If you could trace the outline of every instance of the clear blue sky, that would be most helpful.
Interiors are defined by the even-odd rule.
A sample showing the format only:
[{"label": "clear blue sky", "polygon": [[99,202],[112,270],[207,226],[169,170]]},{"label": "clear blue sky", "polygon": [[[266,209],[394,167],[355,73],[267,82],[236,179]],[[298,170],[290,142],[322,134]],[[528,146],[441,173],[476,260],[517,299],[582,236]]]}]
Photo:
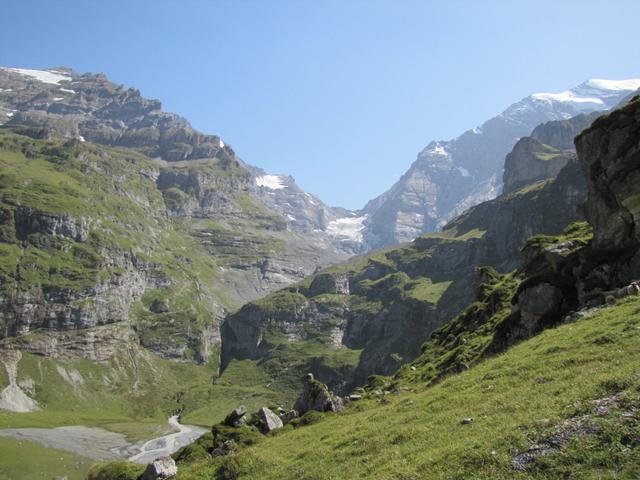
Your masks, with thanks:
[{"label": "clear blue sky", "polygon": [[178,112],[204,132],[220,134],[244,160],[274,173],[291,174],[303,188],[318,195],[329,204],[357,208],[389,187],[409,166],[417,154],[431,139],[449,139],[493,116],[518,99],[534,91],[559,91],[596,76],[616,79],[640,77],[639,0],[430,1],[426,0],[331,0],[325,1],[207,0],[127,0],[2,0],[0,27],[0,61],[1,65],[40,68],[64,65],[82,72],[103,72],[118,83],[139,88],[145,96],[161,99],[166,110]]}]

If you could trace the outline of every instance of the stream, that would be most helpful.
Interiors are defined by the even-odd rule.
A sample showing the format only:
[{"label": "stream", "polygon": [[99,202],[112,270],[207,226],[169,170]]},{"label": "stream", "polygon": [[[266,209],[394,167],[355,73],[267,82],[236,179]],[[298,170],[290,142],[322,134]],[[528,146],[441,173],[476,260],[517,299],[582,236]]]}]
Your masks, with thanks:
[{"label": "stream", "polygon": [[11,437],[20,440],[38,443],[46,447],[66,451],[89,458],[96,461],[102,461],[126,458],[131,461],[139,463],[149,463],[159,457],[171,454],[205,434],[208,430],[201,427],[180,424],[177,416],[173,416],[168,419],[168,425],[177,432],[169,433],[144,442],[130,443],[123,434],[109,431],[98,427],[72,426],[52,428],[28,428],[0,429],[0,436]]}]

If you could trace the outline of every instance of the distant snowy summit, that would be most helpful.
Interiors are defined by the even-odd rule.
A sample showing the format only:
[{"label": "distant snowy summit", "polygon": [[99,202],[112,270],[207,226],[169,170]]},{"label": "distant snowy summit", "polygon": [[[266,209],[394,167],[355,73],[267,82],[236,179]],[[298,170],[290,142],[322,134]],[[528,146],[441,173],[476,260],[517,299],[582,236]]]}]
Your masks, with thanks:
[{"label": "distant snowy summit", "polygon": [[505,157],[521,137],[530,135],[534,128],[545,122],[571,118],[582,113],[604,111],[612,108],[640,87],[640,79],[617,80],[591,79],[569,90],[556,93],[534,93],[511,105],[499,115],[451,140],[430,142],[420,153],[408,171],[386,192],[371,201],[360,212],[328,207],[315,197],[299,189],[291,177],[278,175],[256,174],[255,185],[265,200],[282,213],[292,227],[328,236],[346,250],[358,253],[411,240],[426,232],[438,230],[449,220],[469,208],[499,195],[502,189],[502,175]]},{"label": "distant snowy summit", "polygon": [[368,249],[383,247],[412,240],[423,233],[438,230],[452,218],[474,205],[496,197],[502,191],[502,173],[505,157],[511,150],[519,138],[530,135],[534,128],[549,121],[569,119],[583,113],[599,112],[611,109],[640,88],[640,79],[615,80],[603,79],[591,79],[571,89],[555,93],[534,93],[511,105],[500,114],[450,140],[431,141],[420,153],[407,172],[386,192],[369,202],[358,215],[367,214],[363,228],[360,232]]},{"label": "distant snowy summit", "polygon": [[640,79],[617,80],[597,79],[591,79],[572,89],[556,93],[534,93],[529,97],[532,101],[549,102],[558,102],[572,105],[577,110],[587,109],[612,108],[620,101],[620,94],[625,94],[640,89]]}]

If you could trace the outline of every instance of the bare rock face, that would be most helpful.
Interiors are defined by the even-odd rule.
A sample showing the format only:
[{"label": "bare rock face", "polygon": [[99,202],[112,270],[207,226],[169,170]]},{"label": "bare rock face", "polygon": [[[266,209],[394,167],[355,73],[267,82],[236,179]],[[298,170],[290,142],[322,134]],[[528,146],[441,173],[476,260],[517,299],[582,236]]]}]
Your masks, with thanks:
[{"label": "bare rock face", "polygon": [[541,143],[530,137],[522,137],[511,152],[506,156],[503,180],[503,193],[512,192],[535,182],[556,177],[560,171],[575,155],[571,152],[558,149]]},{"label": "bare rock face", "polygon": [[294,408],[301,416],[307,412],[313,410],[321,412],[336,412],[343,409],[343,403],[341,398],[333,394],[326,385],[314,379],[313,375],[309,373],[304,377],[304,389],[300,396],[295,403]]},{"label": "bare rock face", "polygon": [[576,138],[576,146],[588,184],[588,199],[586,203],[587,218],[594,228],[593,249],[598,250],[611,251],[635,248],[640,244],[640,198],[637,187],[640,183],[640,170],[638,166],[640,162],[640,99],[636,98],[627,105],[595,121],[592,126]]},{"label": "bare rock face", "polygon": [[53,84],[38,81],[31,76],[16,69],[0,68],[0,82],[5,88],[0,98],[0,105],[13,113],[6,123],[20,126],[32,135],[42,131],[45,136],[53,134],[70,138],[79,138],[96,143],[137,149],[151,157],[160,157],[169,161],[204,158],[221,158],[233,156],[233,151],[221,141],[219,137],[198,132],[183,118],[175,114],[164,112],[160,101],[142,97],[139,90],[114,84],[103,74],[79,74],[69,69],[56,69],[60,80]]},{"label": "bare rock face", "polygon": [[512,313],[508,319],[499,325],[491,349],[496,351],[536,333],[567,318],[579,318],[581,312],[601,306],[614,304],[617,299],[638,292],[636,280],[640,277],[640,228],[636,227],[640,219],[640,106],[640,97],[636,97],[624,106],[595,120],[592,126],[579,135],[575,141],[581,167],[586,177],[587,190],[586,215],[593,230],[593,239],[588,243],[579,238],[566,240],[537,249],[534,241],[523,250],[525,262],[521,270],[527,277],[522,283],[514,299]]},{"label": "bare rock face", "polygon": [[141,480],[162,480],[172,478],[177,474],[177,467],[173,458],[169,456],[159,458],[150,464],[149,464],[141,477]]},{"label": "bare rock face", "polygon": [[562,150],[575,150],[574,141],[575,137],[591,125],[591,124],[602,112],[593,112],[591,113],[585,113],[566,119],[552,121],[543,123],[537,126],[532,132],[530,136],[534,139],[543,144],[549,145]]}]

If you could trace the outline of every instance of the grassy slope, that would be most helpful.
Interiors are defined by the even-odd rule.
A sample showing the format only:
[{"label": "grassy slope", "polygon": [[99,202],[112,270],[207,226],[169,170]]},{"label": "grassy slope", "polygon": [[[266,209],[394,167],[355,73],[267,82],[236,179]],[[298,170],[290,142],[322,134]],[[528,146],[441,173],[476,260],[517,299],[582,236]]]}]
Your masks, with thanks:
[{"label": "grassy slope", "polygon": [[70,453],[48,448],[35,443],[20,441],[9,438],[0,437],[0,451],[2,455],[2,461],[0,461],[0,480],[14,480],[19,478],[30,479],[37,479],[66,478],[70,480],[80,480],[85,479],[93,461]]},{"label": "grassy slope", "polygon": [[[640,473],[640,423],[637,416],[624,423],[615,415],[597,420],[603,427],[601,434],[576,438],[560,453],[539,459],[528,473],[515,472],[510,466],[512,456],[553,431],[555,425],[570,417],[591,411],[590,401],[622,391],[625,404],[640,406],[640,298],[631,298],[587,318],[549,330],[513,348],[503,355],[485,361],[430,388],[414,387],[415,391],[375,397],[354,405],[343,414],[327,416],[317,424],[276,435],[229,457],[183,464],[179,468],[179,479],[211,478],[300,479],[362,478],[398,479],[439,478],[509,478],[636,478]],[[468,417],[475,419],[471,425],[461,425],[461,420]]]}]

